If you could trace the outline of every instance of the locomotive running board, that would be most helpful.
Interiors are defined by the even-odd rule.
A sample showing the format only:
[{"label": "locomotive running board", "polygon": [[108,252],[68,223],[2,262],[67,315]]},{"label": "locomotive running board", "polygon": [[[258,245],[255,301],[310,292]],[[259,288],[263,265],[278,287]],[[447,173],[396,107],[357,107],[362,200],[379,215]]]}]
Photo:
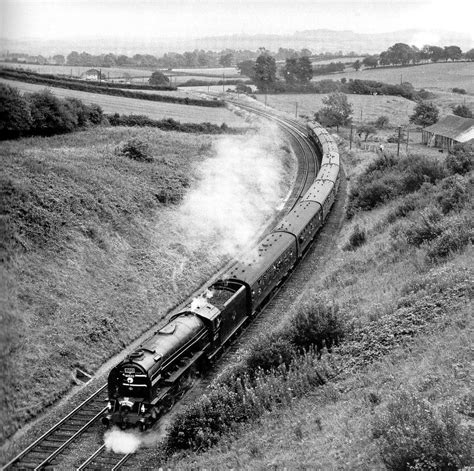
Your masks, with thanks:
[{"label": "locomotive running board", "polygon": [[173,385],[183,374],[201,358],[204,354],[204,350],[202,350],[194,354],[192,358],[185,365],[177,370],[168,378],[164,381],[163,382],[164,385]]}]

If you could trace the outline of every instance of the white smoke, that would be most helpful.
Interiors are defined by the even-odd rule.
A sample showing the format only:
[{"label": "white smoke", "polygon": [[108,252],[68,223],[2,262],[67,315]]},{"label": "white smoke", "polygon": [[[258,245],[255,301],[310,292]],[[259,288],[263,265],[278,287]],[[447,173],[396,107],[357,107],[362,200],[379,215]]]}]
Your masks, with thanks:
[{"label": "white smoke", "polygon": [[194,298],[193,299],[190,307],[192,311],[193,311],[201,307],[203,307],[207,305],[207,300],[213,297],[213,291],[208,289],[201,295]]},{"label": "white smoke", "polygon": [[265,125],[254,135],[224,137],[218,140],[214,147],[215,156],[201,164],[199,171],[200,179],[195,188],[187,194],[180,209],[180,226],[186,237],[188,248],[197,249],[210,245],[217,254],[235,257],[264,226],[286,195],[283,183],[284,168],[282,160],[284,153],[281,148],[284,143],[276,125]]},{"label": "white smoke", "polygon": [[134,453],[137,451],[141,444],[141,440],[137,433],[132,432],[128,432],[113,428],[104,433],[104,442],[107,450],[112,451],[115,453],[125,454]]}]

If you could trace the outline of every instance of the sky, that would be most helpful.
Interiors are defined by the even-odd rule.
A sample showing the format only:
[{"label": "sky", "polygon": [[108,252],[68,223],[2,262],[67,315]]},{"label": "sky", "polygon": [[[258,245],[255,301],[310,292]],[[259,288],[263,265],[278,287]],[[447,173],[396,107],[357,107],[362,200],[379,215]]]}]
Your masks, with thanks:
[{"label": "sky", "polygon": [[[474,41],[474,0],[348,0],[342,1],[312,0],[0,0],[0,37],[11,39],[30,38],[61,39],[105,37],[162,38],[190,38],[236,34],[289,34],[299,31],[317,29],[350,30],[357,32],[387,32],[405,29],[443,30],[469,34]],[[429,34],[419,42],[429,42]]]}]

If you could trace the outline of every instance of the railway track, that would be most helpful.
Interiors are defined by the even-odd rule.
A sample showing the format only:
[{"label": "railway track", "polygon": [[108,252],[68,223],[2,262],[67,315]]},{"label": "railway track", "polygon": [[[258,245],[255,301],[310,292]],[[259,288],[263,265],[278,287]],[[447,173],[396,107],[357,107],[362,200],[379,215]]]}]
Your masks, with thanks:
[{"label": "railway track", "polygon": [[[92,425],[96,424],[106,410],[107,384],[103,385],[65,417],[14,458],[1,469],[5,470],[28,469],[40,470],[47,469],[61,469],[61,460],[65,454],[69,453]],[[234,104],[260,116],[275,121],[291,137],[292,145],[300,160],[294,188],[283,212],[287,212],[293,208],[314,180],[319,168],[319,159],[312,145],[308,142],[306,130],[302,124],[292,120],[287,120],[269,112],[240,103]],[[120,468],[129,461],[133,454],[119,454],[109,451],[105,445],[99,445],[77,468],[78,470],[95,469],[106,469],[115,470]],[[236,347],[231,345],[229,353],[235,353]],[[259,323],[257,318],[256,325],[252,327],[252,331],[258,328]],[[208,384],[209,380],[205,380],[203,385]]]}]

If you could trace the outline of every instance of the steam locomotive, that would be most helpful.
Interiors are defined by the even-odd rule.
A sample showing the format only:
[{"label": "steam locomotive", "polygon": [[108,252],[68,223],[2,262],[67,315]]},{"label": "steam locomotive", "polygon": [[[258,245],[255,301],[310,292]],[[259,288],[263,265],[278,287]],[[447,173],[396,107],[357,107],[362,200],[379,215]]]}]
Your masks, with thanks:
[{"label": "steam locomotive", "polygon": [[107,426],[114,425],[124,428],[132,426],[145,430],[165,411],[171,408],[175,400],[184,394],[200,371],[215,358],[246,323],[250,322],[278,285],[282,282],[308,249],[315,236],[326,220],[339,186],[339,155],[337,146],[326,130],[317,123],[311,121],[307,126],[308,135],[322,155],[321,167],[316,180],[294,208],[259,244],[246,260],[236,262],[213,284],[181,311],[172,316],[169,321],[133,353],[111,370],[108,379],[108,410],[101,420]]}]

